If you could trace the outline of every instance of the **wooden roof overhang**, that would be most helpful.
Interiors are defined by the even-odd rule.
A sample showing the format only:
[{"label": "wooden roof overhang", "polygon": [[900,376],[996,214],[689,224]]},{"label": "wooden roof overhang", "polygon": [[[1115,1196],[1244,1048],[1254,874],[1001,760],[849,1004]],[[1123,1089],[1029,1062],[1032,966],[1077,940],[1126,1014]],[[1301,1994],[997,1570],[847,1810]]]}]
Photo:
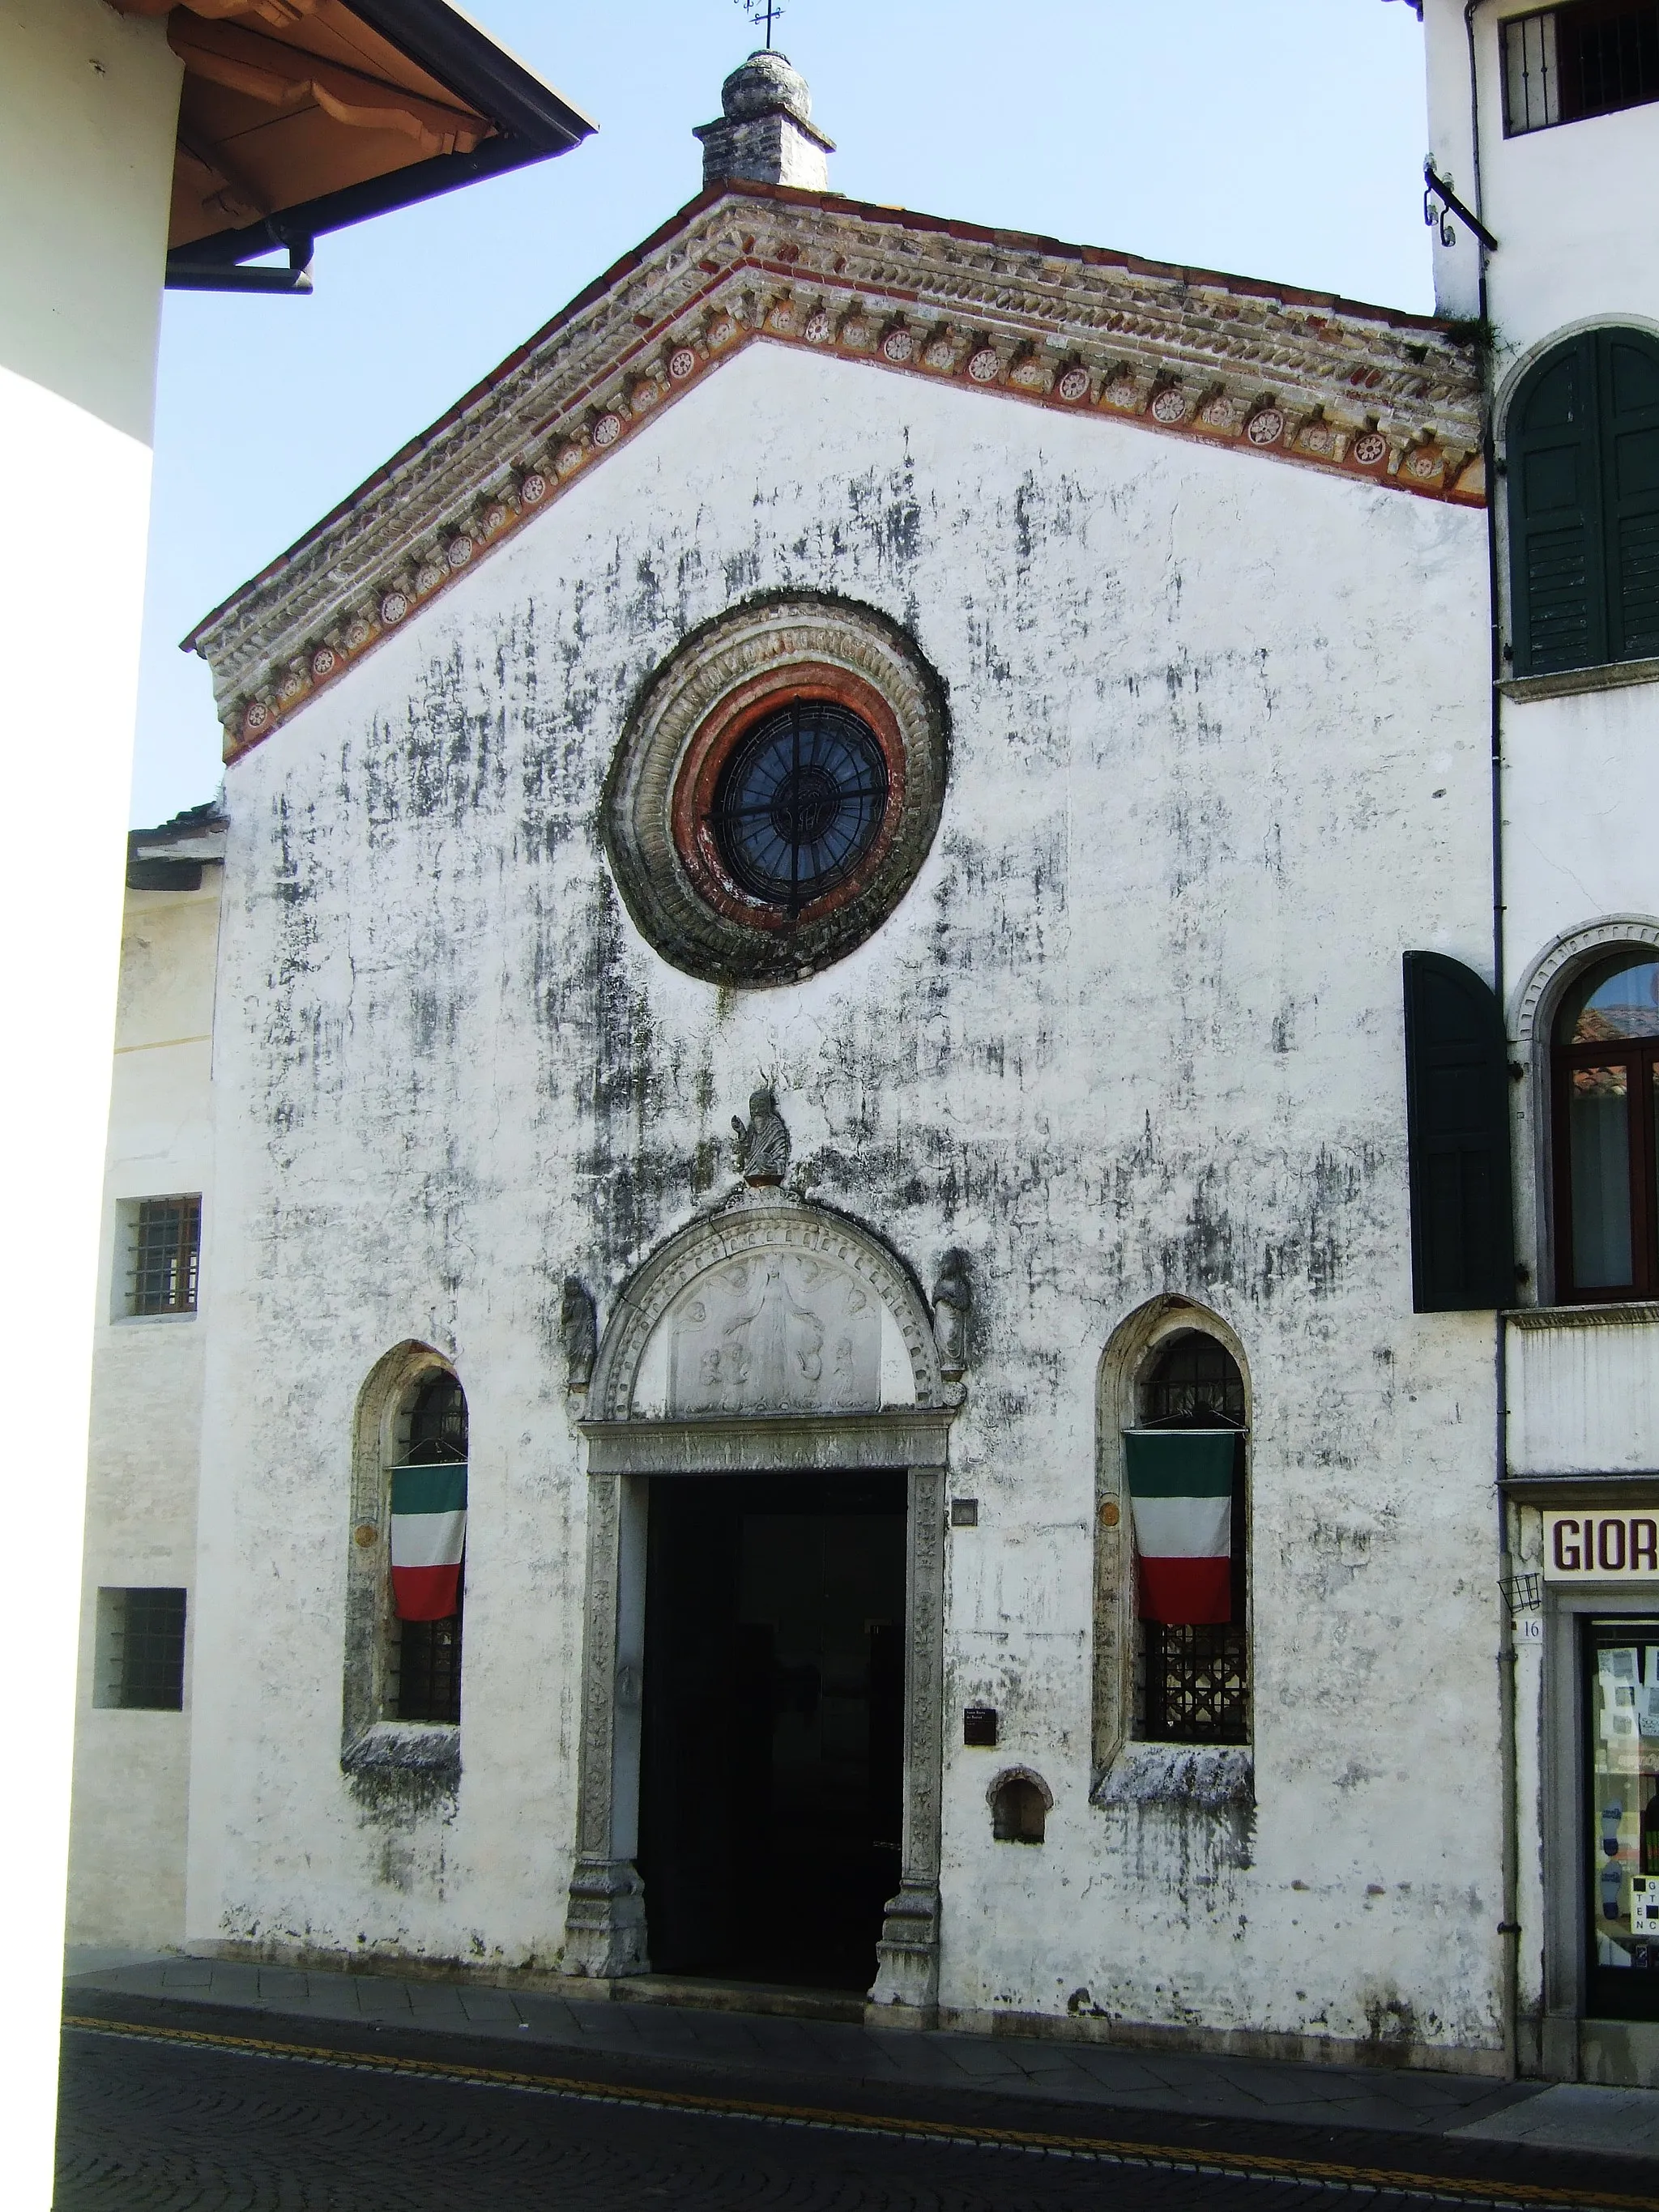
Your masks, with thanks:
[{"label": "wooden roof overhang", "polygon": [[210,664],[228,761],[261,742],[595,469],[750,344],[783,345],[983,396],[984,404],[1019,404],[1230,453],[1240,465],[1291,464],[1358,495],[1376,490],[1477,508],[1486,504],[1481,341],[1470,327],[1269,283],[782,186],[730,181],[708,189],[595,283],[276,559],[199,623],[182,644]]},{"label": "wooden roof overhang", "polygon": [[[111,0],[123,15],[166,19],[167,41],[184,65],[173,189],[167,281],[170,288],[283,291],[309,289],[304,272],[315,236],[571,149],[597,126],[446,0]],[[289,252],[290,270],[241,268],[240,264],[280,248]]]}]

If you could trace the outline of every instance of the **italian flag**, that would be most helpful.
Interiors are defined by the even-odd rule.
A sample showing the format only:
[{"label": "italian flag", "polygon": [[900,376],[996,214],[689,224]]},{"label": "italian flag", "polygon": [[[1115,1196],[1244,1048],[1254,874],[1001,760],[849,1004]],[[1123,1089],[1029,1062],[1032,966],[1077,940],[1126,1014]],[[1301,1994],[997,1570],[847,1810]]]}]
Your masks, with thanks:
[{"label": "italian flag", "polygon": [[463,1463],[399,1467],[392,1471],[391,1565],[395,1612],[401,1620],[430,1621],[456,1614],[466,1525],[467,1467]]},{"label": "italian flag", "polygon": [[1233,1481],[1239,1433],[1234,1430],[1128,1430],[1125,1438],[1138,1564],[1140,1618],[1167,1625],[1224,1624],[1231,1620],[1231,1522]]}]

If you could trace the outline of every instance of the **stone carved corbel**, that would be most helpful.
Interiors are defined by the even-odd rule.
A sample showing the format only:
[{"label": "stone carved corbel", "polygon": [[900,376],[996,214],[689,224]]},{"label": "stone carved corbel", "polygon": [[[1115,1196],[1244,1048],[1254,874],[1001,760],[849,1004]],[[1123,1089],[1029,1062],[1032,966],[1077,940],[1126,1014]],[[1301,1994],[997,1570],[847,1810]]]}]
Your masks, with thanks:
[{"label": "stone carved corbel", "polygon": [[586,1393],[597,1351],[596,1312],[592,1298],[578,1278],[567,1277],[563,1282],[560,1320],[560,1330],[567,1370],[567,1390],[573,1395]]},{"label": "stone carved corbel", "polygon": [[972,1293],[967,1255],[954,1248],[945,1255],[933,1291],[933,1330],[943,1375],[947,1381],[960,1382],[967,1365]]}]

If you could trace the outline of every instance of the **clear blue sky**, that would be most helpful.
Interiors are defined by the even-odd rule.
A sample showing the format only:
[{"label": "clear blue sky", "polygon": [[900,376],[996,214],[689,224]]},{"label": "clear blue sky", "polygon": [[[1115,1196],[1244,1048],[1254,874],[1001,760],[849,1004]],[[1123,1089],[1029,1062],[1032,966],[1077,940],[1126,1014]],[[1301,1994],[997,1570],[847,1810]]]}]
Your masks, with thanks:
[{"label": "clear blue sky", "polygon": [[[837,143],[831,184],[851,196],[1322,289],[1422,312],[1432,306],[1419,180],[1424,142],[1421,31],[1407,5],[1358,0],[1090,0],[1066,8],[965,0],[791,0],[775,38],[811,85],[815,119]],[[700,186],[700,151],[690,131],[718,112],[720,81],[758,41],[735,0],[637,0],[601,7],[561,0],[467,0],[472,15],[599,123],[599,134],[559,160],[320,240],[310,299],[168,295],[162,333],[151,555],[132,820],[149,824],[212,794],[219,782],[219,734],[205,666],[176,650],[185,631]]]}]

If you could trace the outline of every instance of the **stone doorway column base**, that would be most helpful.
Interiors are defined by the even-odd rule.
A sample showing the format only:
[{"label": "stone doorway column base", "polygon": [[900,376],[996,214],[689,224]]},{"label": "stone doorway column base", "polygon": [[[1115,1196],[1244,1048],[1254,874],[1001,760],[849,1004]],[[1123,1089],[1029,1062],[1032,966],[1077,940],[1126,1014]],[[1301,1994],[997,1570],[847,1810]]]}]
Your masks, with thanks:
[{"label": "stone doorway column base", "polygon": [[600,1979],[649,1973],[643,1883],[632,1861],[585,1856],[578,1859],[570,1883],[562,1970],[568,1975]]},{"label": "stone doorway column base", "polygon": [[937,2024],[939,1958],[939,1899],[935,1886],[907,1881],[886,1906],[882,1933],[878,1947],[878,1970],[865,2011],[870,2024],[927,2028]]}]

